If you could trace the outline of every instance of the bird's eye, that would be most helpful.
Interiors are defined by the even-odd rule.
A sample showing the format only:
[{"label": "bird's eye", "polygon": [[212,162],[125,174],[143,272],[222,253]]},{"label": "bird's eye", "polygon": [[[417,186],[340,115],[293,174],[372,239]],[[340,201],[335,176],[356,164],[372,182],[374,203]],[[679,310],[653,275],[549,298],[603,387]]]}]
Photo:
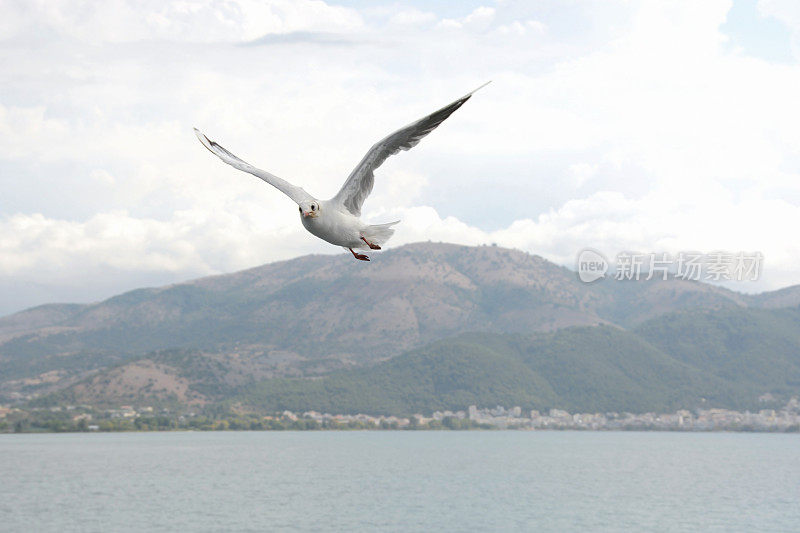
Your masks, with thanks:
[{"label": "bird's eye", "polygon": [[312,211],[315,211],[316,207],[313,203],[311,206]]},{"label": "bird's eye", "polygon": [[303,213],[302,212],[302,208],[303,207],[299,206],[299,212]]}]

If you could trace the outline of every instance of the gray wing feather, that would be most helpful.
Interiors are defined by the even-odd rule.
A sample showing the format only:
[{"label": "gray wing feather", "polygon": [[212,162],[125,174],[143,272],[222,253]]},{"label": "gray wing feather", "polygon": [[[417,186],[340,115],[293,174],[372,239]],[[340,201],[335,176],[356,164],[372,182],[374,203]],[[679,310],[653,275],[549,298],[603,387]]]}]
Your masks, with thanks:
[{"label": "gray wing feather", "polygon": [[313,198],[301,188],[293,185],[286,181],[268,172],[257,168],[242,160],[217,143],[212,141],[196,128],[194,128],[195,134],[202,144],[210,151],[226,163],[240,170],[251,174],[261,179],[267,183],[275,187],[288,196],[297,203],[310,201]]},{"label": "gray wing feather", "polygon": [[389,135],[371,147],[364,157],[351,173],[334,199],[356,216],[360,216],[362,204],[371,192],[374,184],[374,171],[382,165],[386,159],[402,150],[408,150],[418,144],[420,140],[437,127],[468,100],[474,92],[486,85],[485,84],[461,98],[425,117]]}]

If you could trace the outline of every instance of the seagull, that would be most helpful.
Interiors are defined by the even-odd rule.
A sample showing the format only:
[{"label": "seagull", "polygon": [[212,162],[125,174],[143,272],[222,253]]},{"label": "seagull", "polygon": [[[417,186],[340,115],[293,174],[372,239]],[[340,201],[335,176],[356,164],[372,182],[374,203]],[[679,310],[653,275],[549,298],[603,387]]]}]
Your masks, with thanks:
[{"label": "seagull", "polygon": [[360,162],[350,174],[337,194],[329,200],[318,200],[302,189],[268,172],[255,167],[241,159],[194,128],[196,136],[205,147],[227,164],[257,177],[281,191],[298,204],[303,226],[312,234],[330,243],[344,248],[352,253],[355,259],[368,262],[370,257],[353,249],[379,250],[394,233],[392,226],[400,221],[372,225],[366,224],[360,220],[362,205],[372,190],[374,182],[374,171],[380,167],[386,159],[402,150],[409,150],[457,110],[477,91],[489,83],[487,83],[440,109],[394,132],[372,146]]}]

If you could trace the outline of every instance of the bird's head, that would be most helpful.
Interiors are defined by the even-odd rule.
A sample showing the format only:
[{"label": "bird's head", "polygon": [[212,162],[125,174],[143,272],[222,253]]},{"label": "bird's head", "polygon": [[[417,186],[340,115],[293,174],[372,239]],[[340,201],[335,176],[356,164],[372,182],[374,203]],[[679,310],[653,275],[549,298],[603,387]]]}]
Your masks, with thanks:
[{"label": "bird's head", "polygon": [[319,216],[320,212],[320,203],[315,200],[312,200],[299,204],[299,209],[300,213],[303,218],[315,218]]}]

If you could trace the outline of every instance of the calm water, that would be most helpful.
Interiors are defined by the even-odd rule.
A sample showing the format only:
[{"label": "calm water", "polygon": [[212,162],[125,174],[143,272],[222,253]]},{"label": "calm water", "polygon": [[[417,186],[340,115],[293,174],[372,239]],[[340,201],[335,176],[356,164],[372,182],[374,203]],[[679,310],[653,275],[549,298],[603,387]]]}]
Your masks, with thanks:
[{"label": "calm water", "polygon": [[800,531],[800,435],[738,434],[543,432],[258,432],[0,435],[0,531],[349,531],[358,530],[407,531]]}]

